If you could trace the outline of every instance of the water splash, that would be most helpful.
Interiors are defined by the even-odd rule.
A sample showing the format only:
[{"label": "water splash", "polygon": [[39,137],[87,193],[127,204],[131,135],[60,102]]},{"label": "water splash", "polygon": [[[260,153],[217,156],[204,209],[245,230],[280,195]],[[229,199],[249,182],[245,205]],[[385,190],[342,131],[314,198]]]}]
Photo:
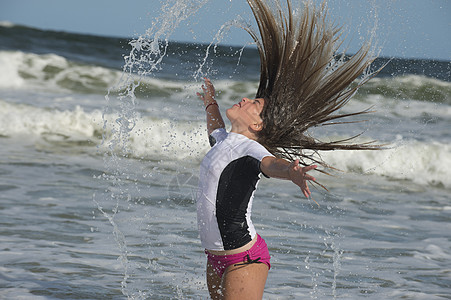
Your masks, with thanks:
[{"label": "water splash", "polygon": [[[131,135],[134,131],[139,118],[136,108],[136,97],[135,92],[144,77],[160,70],[162,61],[166,56],[169,43],[168,39],[182,22],[198,11],[208,0],[174,0],[163,3],[159,17],[153,21],[151,26],[144,34],[129,42],[131,49],[129,54],[124,57],[124,63],[122,75],[118,82],[109,89],[105,97],[106,105],[103,114],[103,139],[102,146],[107,148],[107,152],[104,156],[104,164],[106,171],[101,178],[109,183],[110,188],[101,193],[93,195],[93,200],[101,214],[106,218],[113,227],[113,235],[120,253],[118,260],[123,268],[123,278],[121,282],[121,292],[129,299],[144,299],[151,295],[151,291],[146,291],[129,286],[134,270],[143,267],[141,263],[132,263],[129,258],[132,253],[127,244],[126,236],[118,222],[117,217],[121,210],[127,210],[133,205],[132,200],[135,193],[140,191],[131,191],[126,183],[131,181],[137,183],[138,179],[129,157],[131,153],[130,144]],[[115,121],[109,121],[106,116],[116,115]]]},{"label": "water splash", "polygon": [[[323,250],[318,252],[309,251],[304,260],[305,268],[310,274],[310,283],[311,287],[310,294],[310,299],[317,299],[331,296],[335,299],[337,299],[337,283],[341,268],[342,255],[345,252],[340,248],[339,241],[341,237],[340,233],[340,228],[336,229],[333,228],[329,229],[324,229],[321,225],[319,228],[324,232],[319,237],[323,245]],[[330,293],[322,288],[327,286],[331,289]]]},{"label": "water splash", "polygon": [[[215,35],[211,43],[207,46],[203,60],[194,74],[193,77],[197,80],[206,75],[207,74],[212,73],[212,62],[209,62],[208,59],[210,55],[211,48],[213,45],[213,53],[216,53],[217,47],[224,37],[233,27],[244,28],[249,26],[244,22],[240,16],[238,16],[233,20],[229,21],[222,25],[218,31]],[[245,46],[243,46],[240,51],[238,60],[237,65],[240,63],[241,57]],[[203,69],[206,68],[206,70]]]},{"label": "water splash", "polygon": [[341,259],[344,251],[340,248],[336,239],[336,236],[331,235],[327,235],[327,242],[325,242],[325,245],[330,248],[333,252],[333,282],[331,287],[332,291],[333,299],[337,299],[337,280],[339,273],[340,275],[341,263]]}]

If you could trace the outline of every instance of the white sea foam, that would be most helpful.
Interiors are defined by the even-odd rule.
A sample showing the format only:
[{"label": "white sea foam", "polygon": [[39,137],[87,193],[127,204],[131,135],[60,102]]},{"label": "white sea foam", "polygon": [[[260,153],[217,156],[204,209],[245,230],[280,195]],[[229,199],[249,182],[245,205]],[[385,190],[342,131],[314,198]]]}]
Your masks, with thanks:
[{"label": "white sea foam", "polygon": [[15,24],[9,21],[0,21],[0,27],[2,27],[11,28],[15,26]]},{"label": "white sea foam", "polygon": [[374,94],[366,96],[365,101],[366,102],[352,101],[345,107],[344,111],[360,111],[367,108],[371,105],[375,111],[373,114],[385,117],[401,118],[405,118],[409,119],[414,118],[418,118],[424,116],[431,116],[443,118],[449,118],[451,115],[451,106],[445,104],[428,102],[415,100],[397,100]]},{"label": "white sea foam", "polygon": [[17,52],[0,52],[0,64],[2,67],[0,70],[0,88],[16,88],[20,87],[24,84],[25,80],[21,77],[19,73],[21,65],[23,64],[23,59],[19,56],[22,56]]},{"label": "white sea foam", "polygon": [[208,148],[208,144],[205,127],[200,122],[176,122],[167,118],[157,119],[149,117],[138,118],[137,124],[134,129],[130,134],[128,142],[130,148],[133,155],[139,157],[149,157],[168,158],[174,160],[183,160],[187,158],[198,159],[204,154]]},{"label": "white sea foam", "polygon": [[[106,124],[105,129],[102,117],[102,111],[98,110],[87,112],[78,106],[71,110],[62,110],[39,108],[22,104],[13,104],[0,100],[0,135],[11,138],[27,136],[31,142],[38,139],[44,139],[51,142],[63,141],[68,142],[90,141],[104,150],[110,143],[112,138],[110,134],[114,129],[115,123],[118,118],[116,114],[105,115]],[[179,122],[165,118],[147,117],[138,117],[137,123],[134,129],[130,134],[126,143],[131,155],[138,157],[170,157],[174,159],[183,159],[187,157],[199,157],[208,147],[204,128],[201,123],[193,121]],[[107,138],[102,145],[102,135]]]},{"label": "white sea foam", "polygon": [[[444,167],[451,165],[451,145],[439,142],[403,141],[394,142],[394,147],[386,150],[378,151],[340,151],[326,152],[322,154],[323,160],[344,171],[372,174],[393,178],[410,180],[422,185],[442,185],[447,188],[451,188],[451,169]],[[44,139],[48,141],[90,141],[99,146],[102,141],[102,136],[104,132],[107,139],[101,148],[109,145],[111,141],[108,136],[113,128],[106,126],[106,133],[103,125],[101,110],[88,112],[79,107],[72,110],[59,111],[61,110],[38,108],[21,104],[13,104],[0,100],[0,134],[7,137],[30,136],[34,139]],[[198,160],[204,155],[209,148],[203,122],[199,121],[177,121],[162,117],[138,116],[136,125],[125,142],[131,154],[136,157],[167,159],[181,161],[188,158]],[[114,124],[118,116],[112,114],[104,116],[108,124]]]},{"label": "white sea foam", "polygon": [[416,183],[423,185],[433,184],[434,185],[442,185],[447,188],[451,188],[451,170],[445,166],[451,165],[451,145],[437,142],[403,141],[390,149],[378,151],[335,151],[322,154],[323,159],[332,165],[343,171],[373,174],[398,179],[410,180]]},{"label": "white sea foam", "polygon": [[186,98],[188,94],[195,95],[195,90],[200,90],[200,83],[196,83],[195,88],[192,81],[172,81],[164,79],[157,79],[153,77],[141,77],[135,74],[124,73],[119,70],[112,69],[95,65],[78,63],[56,54],[40,54],[28,53],[20,51],[0,51],[0,89],[9,90],[19,90],[46,91],[60,93],[62,92],[90,94],[101,94],[105,95],[109,90],[116,91],[124,88],[122,83],[124,76],[135,83],[140,82],[140,87],[136,92],[148,95],[152,97],[168,97],[173,96],[177,98]]},{"label": "white sea foam", "polygon": [[74,90],[84,92],[99,92],[103,93],[119,79],[122,74],[118,71],[93,65],[85,65],[72,62],[61,56],[54,54],[47,54],[41,55],[16,51],[0,51],[0,63],[2,67],[0,70],[0,88],[5,89],[22,89],[27,88],[53,90],[59,91],[64,90]]},{"label": "white sea foam", "polygon": [[96,131],[102,128],[100,123],[101,117],[101,111],[96,111],[89,113],[85,112],[82,108],[77,107],[72,111],[60,111],[35,107],[23,104],[14,104],[6,102],[0,100],[0,134],[9,137],[23,136],[24,135],[38,137],[45,135],[52,135],[64,137],[71,140],[84,140],[94,137]]},{"label": "white sea foam", "polygon": [[417,88],[422,87],[425,85],[434,85],[444,87],[450,87],[451,83],[437,79],[419,75],[415,75],[409,74],[411,75],[406,75],[397,77],[396,81],[392,81],[392,78],[374,78],[370,81],[372,86],[376,86],[380,87],[386,85],[387,81],[391,81],[393,85],[398,87],[402,85],[409,87],[415,87]]}]

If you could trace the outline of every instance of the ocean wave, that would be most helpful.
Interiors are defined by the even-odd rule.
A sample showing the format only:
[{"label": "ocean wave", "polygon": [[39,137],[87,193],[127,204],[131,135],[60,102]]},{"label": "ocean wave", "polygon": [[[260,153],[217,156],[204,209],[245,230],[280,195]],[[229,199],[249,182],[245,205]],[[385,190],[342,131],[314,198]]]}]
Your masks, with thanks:
[{"label": "ocean wave", "polygon": [[[2,67],[0,71],[0,89],[28,90],[37,91],[43,90],[58,93],[63,92],[85,94],[111,95],[126,94],[125,90],[135,84],[134,96],[142,99],[157,98],[185,98],[190,93],[194,94],[193,89],[193,83],[200,89],[200,83],[195,83],[194,79],[185,81],[177,81],[152,77],[143,77],[113,69],[71,61],[62,56],[54,54],[37,54],[18,51],[0,51],[0,63]],[[231,87],[229,91],[236,91],[242,83],[238,83]]]},{"label": "ocean wave", "polygon": [[442,103],[451,105],[451,82],[442,81],[438,79],[428,77],[420,75],[402,75],[404,76],[377,78],[371,80],[359,90],[358,97],[362,98],[368,95],[380,95],[387,98],[402,100],[414,100],[437,103]]},{"label": "ocean wave", "polygon": [[392,147],[384,150],[372,151],[336,151],[323,153],[322,158],[330,164],[339,169],[346,172],[353,172],[361,174],[373,174],[387,177],[399,180],[409,180],[421,185],[431,185],[451,188],[451,170],[445,166],[451,165],[451,145],[437,141],[429,142],[425,142],[413,140],[403,141],[394,142]]},{"label": "ocean wave", "polygon": [[58,91],[66,90],[81,93],[106,93],[109,87],[119,80],[122,75],[120,71],[115,70],[92,65],[88,65],[67,60],[66,58],[55,54],[45,54],[41,55],[16,51],[0,51],[0,63],[3,67],[0,71],[0,88],[5,89],[42,89]]},{"label": "ocean wave", "polygon": [[199,157],[200,153],[209,147],[203,122],[191,121],[176,121],[166,118],[137,115],[133,121],[134,127],[126,135],[118,138],[120,129],[118,122],[121,116],[115,113],[106,114],[100,110],[94,110],[89,112],[78,106],[71,110],[62,110],[36,107],[23,104],[15,104],[0,100],[0,138],[20,139],[33,144],[37,141],[44,141],[55,147],[88,146],[87,151],[98,151],[102,153],[113,151],[121,152],[126,151],[128,155],[139,158],[154,159],[170,158],[177,160],[182,160],[188,157]]},{"label": "ocean wave", "polygon": [[26,136],[31,137],[30,141],[42,138],[56,141],[61,140],[78,142],[101,138],[102,124],[102,111],[86,112],[79,106],[72,110],[60,110],[36,107],[24,104],[15,104],[0,100],[0,135],[4,138],[14,138]]},{"label": "ocean wave", "polygon": [[[109,151],[126,151],[127,155],[139,159],[179,161],[181,163],[186,160],[198,162],[209,149],[204,122],[200,121],[178,121],[164,117],[136,116],[134,121],[135,125],[122,140],[118,138],[118,114],[108,114],[102,117],[103,112],[99,110],[88,112],[79,107],[69,110],[60,110],[34,107],[29,105],[8,103],[0,100],[0,138],[19,138],[33,143],[39,140],[50,144],[53,150],[59,146],[70,147],[88,146],[87,151],[105,153]],[[402,140],[393,142],[394,146],[387,150],[373,151],[335,151],[322,153],[322,158],[328,163],[343,171],[364,174],[373,174],[403,180],[409,180],[422,185],[432,185],[451,188],[451,169],[445,167],[451,164],[451,145],[437,141],[430,141]]]},{"label": "ocean wave", "polygon": [[[106,94],[108,90],[120,93],[126,88],[123,84],[139,83],[138,88],[134,89],[135,96],[143,99],[150,98],[178,97],[186,95],[186,87],[195,84],[199,84],[194,77],[176,80],[158,78],[156,73],[150,77],[140,77],[135,74],[124,73],[119,70],[104,67],[91,64],[76,62],[55,54],[36,54],[17,51],[0,51],[0,63],[3,67],[0,71],[0,89],[44,89],[58,91],[66,91],[79,93]],[[398,101],[403,100],[412,100],[451,105],[451,82],[444,81],[419,75],[405,75],[394,77],[374,78],[360,89],[355,97],[357,101],[361,101],[368,97],[377,95],[384,98]],[[244,80],[238,77],[227,80],[216,80],[215,82],[219,96],[232,103],[244,96],[253,97],[258,85],[258,81]]]}]

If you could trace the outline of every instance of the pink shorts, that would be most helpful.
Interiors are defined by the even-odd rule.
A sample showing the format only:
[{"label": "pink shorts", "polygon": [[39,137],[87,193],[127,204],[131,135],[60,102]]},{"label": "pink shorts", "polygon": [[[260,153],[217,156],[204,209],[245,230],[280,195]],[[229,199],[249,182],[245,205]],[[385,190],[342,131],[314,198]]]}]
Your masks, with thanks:
[{"label": "pink shorts", "polygon": [[253,246],[250,249],[240,253],[229,255],[215,255],[210,253],[206,250],[205,252],[207,255],[208,260],[219,277],[222,278],[224,271],[225,273],[226,268],[232,265],[243,265],[255,263],[265,263],[270,269],[270,257],[267,245],[263,238],[262,238],[257,233],[257,240]]}]

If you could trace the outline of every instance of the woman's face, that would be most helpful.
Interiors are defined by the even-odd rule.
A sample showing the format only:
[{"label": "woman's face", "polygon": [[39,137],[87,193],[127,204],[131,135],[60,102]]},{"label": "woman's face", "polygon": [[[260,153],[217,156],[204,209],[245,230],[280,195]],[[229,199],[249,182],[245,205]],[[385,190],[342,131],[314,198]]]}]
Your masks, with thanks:
[{"label": "woman's face", "polygon": [[229,109],[226,112],[227,117],[232,123],[237,122],[239,125],[248,127],[252,125],[258,125],[260,128],[263,122],[260,116],[263,109],[265,102],[263,98],[250,99],[248,98],[243,98],[239,103],[235,104]]}]

